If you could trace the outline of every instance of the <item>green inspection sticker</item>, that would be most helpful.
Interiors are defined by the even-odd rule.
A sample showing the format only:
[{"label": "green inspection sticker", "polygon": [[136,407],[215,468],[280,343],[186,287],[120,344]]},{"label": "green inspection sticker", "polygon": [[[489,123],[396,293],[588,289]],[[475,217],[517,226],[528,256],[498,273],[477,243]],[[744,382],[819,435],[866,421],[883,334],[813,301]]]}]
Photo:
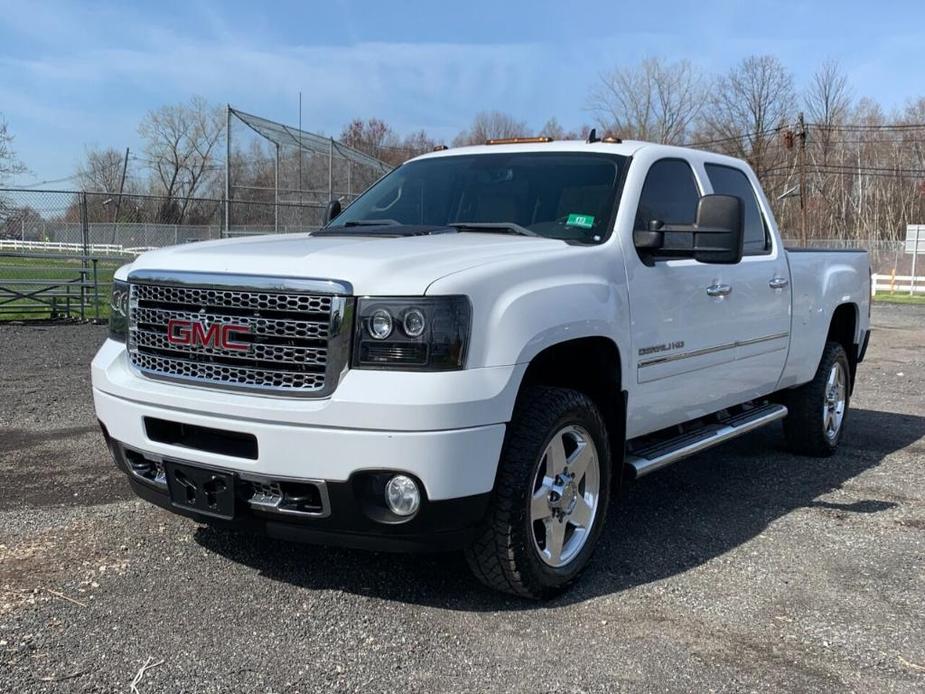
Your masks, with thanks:
[{"label": "green inspection sticker", "polygon": [[566,225],[580,228],[589,229],[593,227],[595,219],[593,216],[589,215],[572,213],[568,215]]}]

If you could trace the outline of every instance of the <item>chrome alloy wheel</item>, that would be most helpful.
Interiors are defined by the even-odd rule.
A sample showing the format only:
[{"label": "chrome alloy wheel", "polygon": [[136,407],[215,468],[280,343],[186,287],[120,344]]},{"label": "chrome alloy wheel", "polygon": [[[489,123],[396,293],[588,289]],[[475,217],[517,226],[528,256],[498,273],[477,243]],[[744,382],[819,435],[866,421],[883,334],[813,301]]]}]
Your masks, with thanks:
[{"label": "chrome alloy wheel", "polygon": [[534,546],[543,562],[552,567],[562,567],[574,559],[584,546],[589,536],[597,514],[601,479],[599,457],[591,435],[582,427],[570,424],[555,433],[540,459],[533,486],[533,494],[530,507],[530,517]]},{"label": "chrome alloy wheel", "polygon": [[842,361],[836,361],[832,366],[826,382],[823,409],[823,421],[825,435],[829,442],[835,442],[840,432],[846,410],[847,380],[845,369]]}]

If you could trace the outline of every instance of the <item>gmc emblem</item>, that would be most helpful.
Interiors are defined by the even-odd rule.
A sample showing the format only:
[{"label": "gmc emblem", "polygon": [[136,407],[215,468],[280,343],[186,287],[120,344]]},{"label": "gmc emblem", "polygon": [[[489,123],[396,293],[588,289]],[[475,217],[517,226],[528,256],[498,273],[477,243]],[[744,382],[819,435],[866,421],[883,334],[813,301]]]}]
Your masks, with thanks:
[{"label": "gmc emblem", "polygon": [[190,347],[207,347],[241,351],[247,351],[251,348],[249,343],[234,340],[235,335],[245,335],[251,333],[248,325],[213,323],[207,327],[203,322],[177,319],[169,319],[167,326],[167,339],[171,344]]}]

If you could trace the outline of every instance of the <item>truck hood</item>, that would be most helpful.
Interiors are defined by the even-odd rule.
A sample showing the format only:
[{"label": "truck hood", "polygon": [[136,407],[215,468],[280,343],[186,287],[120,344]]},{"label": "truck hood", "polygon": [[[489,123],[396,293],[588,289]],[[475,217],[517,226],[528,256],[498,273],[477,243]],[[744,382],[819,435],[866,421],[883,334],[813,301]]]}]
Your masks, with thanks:
[{"label": "truck hood", "polygon": [[450,274],[515,256],[522,257],[541,256],[570,249],[569,245],[560,240],[510,236],[491,233],[450,233],[418,236],[377,238],[363,235],[360,230],[354,236],[313,237],[309,234],[293,234],[249,237],[227,240],[191,243],[144,253],[130,266],[129,271],[144,269],[183,272],[209,272],[264,276],[330,279],[351,283],[355,295],[423,295],[432,282]]}]

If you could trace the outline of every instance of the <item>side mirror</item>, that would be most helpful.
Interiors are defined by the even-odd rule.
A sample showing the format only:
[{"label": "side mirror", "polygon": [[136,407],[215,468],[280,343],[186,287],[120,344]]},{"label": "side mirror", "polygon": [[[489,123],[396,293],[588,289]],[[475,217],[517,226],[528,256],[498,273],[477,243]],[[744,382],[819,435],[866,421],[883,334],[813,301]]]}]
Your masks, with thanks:
[{"label": "side mirror", "polygon": [[327,205],[324,216],[323,225],[327,225],[341,213],[342,209],[340,201],[336,199],[332,199]]},{"label": "side mirror", "polygon": [[634,230],[634,244],[639,251],[647,255],[656,254],[667,257],[691,257],[703,263],[732,264],[741,261],[743,250],[744,209],[741,199],[735,196],[712,194],[701,197],[698,204],[697,221],[692,225],[671,225],[651,224],[649,229]]}]

